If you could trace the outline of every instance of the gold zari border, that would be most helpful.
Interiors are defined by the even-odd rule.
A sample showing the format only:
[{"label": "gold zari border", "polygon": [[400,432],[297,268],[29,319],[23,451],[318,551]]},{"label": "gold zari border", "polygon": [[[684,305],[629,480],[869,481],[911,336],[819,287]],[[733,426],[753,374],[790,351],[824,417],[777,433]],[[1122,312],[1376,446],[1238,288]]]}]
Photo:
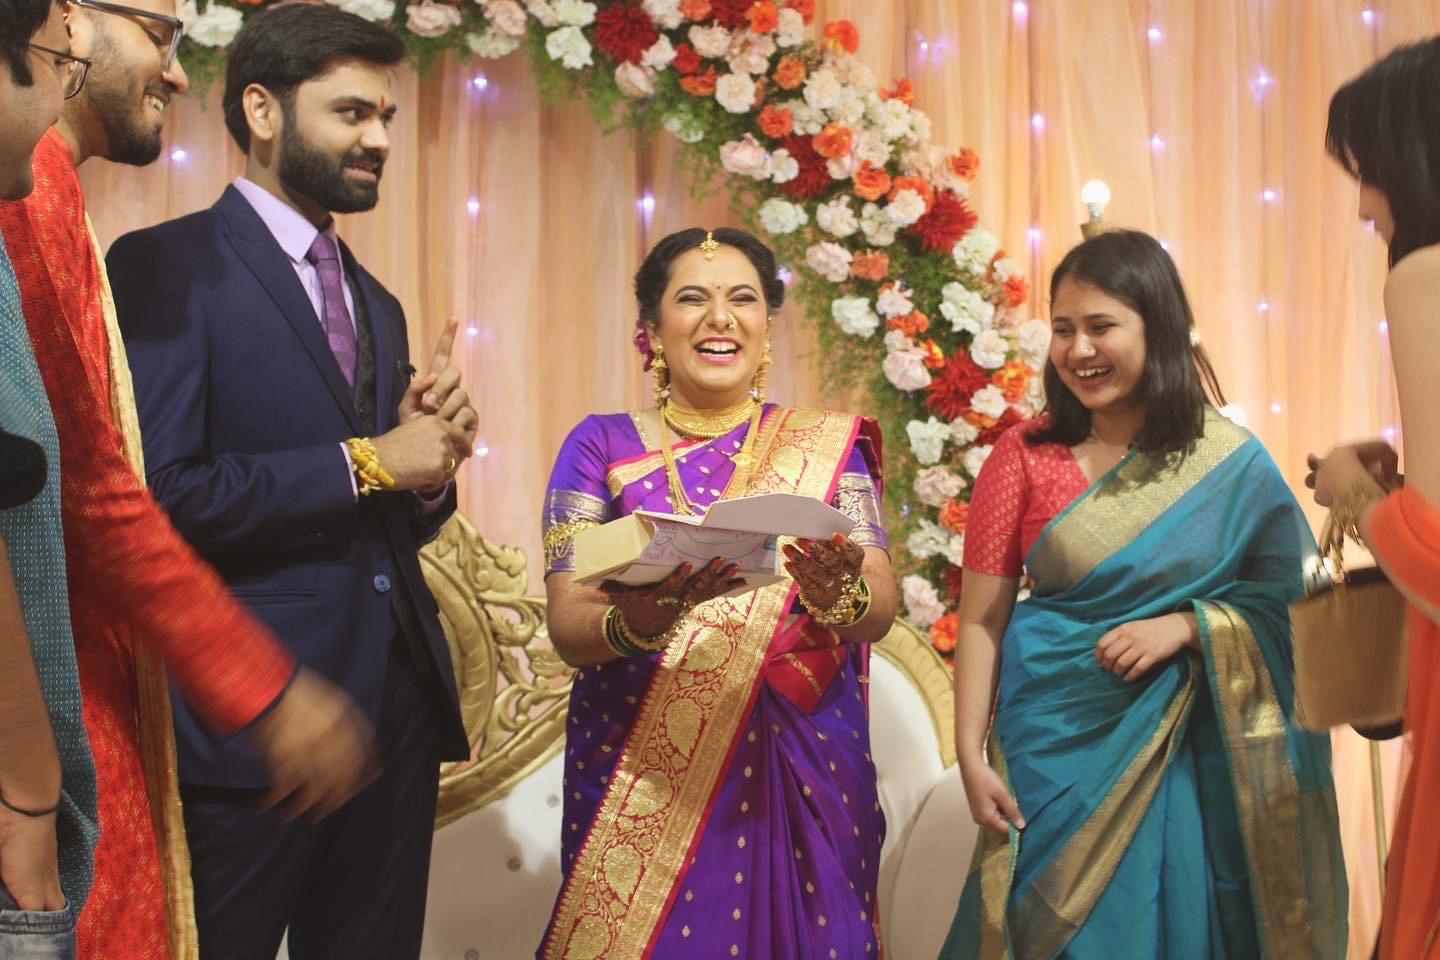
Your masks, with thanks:
[{"label": "gold zari border", "polygon": [[[670,898],[701,829],[701,816],[724,771],[731,747],[744,721],[776,628],[787,607],[792,584],[784,581],[748,595],[705,602],[689,614],[689,629],[668,648],[650,684],[589,833],[567,877],[544,948],[545,960],[642,960],[663,921]],[[854,418],[814,410],[792,409],[772,417],[756,443],[757,465],[746,493],[789,492],[825,499],[854,434]]]}]

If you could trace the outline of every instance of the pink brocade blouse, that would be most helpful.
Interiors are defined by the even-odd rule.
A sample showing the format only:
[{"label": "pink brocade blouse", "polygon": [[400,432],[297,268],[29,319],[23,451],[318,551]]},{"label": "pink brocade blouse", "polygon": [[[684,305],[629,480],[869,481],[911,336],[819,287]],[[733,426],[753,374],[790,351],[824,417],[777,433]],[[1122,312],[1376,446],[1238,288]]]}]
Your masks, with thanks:
[{"label": "pink brocade blouse", "polygon": [[1047,426],[1050,418],[1044,416],[1016,425],[1000,437],[980,471],[971,498],[965,534],[964,569],[1008,578],[1022,576],[1024,558],[1049,522],[1089,489],[1090,484],[1069,447],[1059,443],[1030,444],[1025,437]]}]

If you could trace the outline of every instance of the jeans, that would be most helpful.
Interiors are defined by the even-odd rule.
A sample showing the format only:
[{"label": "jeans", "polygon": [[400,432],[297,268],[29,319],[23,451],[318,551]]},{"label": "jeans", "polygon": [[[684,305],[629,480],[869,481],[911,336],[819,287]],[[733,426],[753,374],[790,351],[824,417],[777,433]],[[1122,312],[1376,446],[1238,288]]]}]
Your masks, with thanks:
[{"label": "jeans", "polygon": [[0,886],[0,960],[76,960],[75,931],[76,926],[74,913],[68,906],[58,911],[20,911],[4,888]]}]

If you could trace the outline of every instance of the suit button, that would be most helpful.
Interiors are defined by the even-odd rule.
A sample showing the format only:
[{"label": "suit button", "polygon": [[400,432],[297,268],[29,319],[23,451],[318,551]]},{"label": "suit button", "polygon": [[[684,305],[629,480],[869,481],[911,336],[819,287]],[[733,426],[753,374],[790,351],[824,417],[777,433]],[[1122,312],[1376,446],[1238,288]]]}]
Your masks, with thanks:
[{"label": "suit button", "polygon": [[379,574],[374,577],[373,582],[374,589],[380,593],[385,593],[389,591],[391,587],[391,582],[389,577],[383,574]]}]

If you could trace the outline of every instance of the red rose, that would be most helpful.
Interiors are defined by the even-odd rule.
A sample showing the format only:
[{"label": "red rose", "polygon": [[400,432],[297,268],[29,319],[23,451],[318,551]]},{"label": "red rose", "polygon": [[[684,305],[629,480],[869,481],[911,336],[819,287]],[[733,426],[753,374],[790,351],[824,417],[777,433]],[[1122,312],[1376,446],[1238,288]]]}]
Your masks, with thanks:
[{"label": "red rose", "polygon": [[636,0],[627,0],[603,8],[596,14],[593,33],[595,47],[621,62],[637,63],[648,49],[659,39],[659,33],[650,17]]},{"label": "red rose", "polygon": [[693,74],[698,70],[701,63],[701,58],[696,50],[688,44],[682,43],[676,46],[676,55],[672,62],[672,66],[679,73],[686,76]]}]

